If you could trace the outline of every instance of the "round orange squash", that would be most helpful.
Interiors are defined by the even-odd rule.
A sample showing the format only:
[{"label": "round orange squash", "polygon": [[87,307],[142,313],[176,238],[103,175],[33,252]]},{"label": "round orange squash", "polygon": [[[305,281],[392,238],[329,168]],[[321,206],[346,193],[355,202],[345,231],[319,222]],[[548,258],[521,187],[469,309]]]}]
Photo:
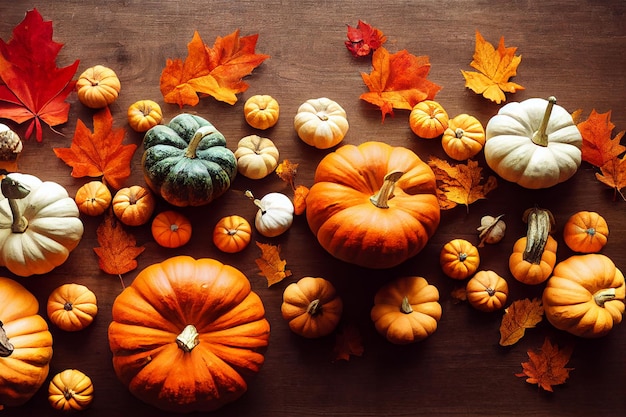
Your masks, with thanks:
[{"label": "round orange squash", "polygon": [[420,252],[437,229],[440,219],[440,208],[436,193],[435,177],[431,168],[409,149],[372,141],[357,145],[346,145],[325,156],[316,169],[314,181],[306,199],[306,217],[310,228],[324,249],[339,260],[370,268],[388,268],[398,265]]},{"label": "round orange squash", "polygon": [[159,104],[151,100],[139,100],[129,106],[127,114],[128,123],[133,130],[139,132],[146,132],[151,128],[161,123],[163,115],[162,114],[162,110]]},{"label": "round orange squash", "polygon": [[192,234],[192,225],[189,219],[181,213],[173,210],[167,210],[156,215],[153,220],[151,226],[151,232],[154,239],[160,246],[168,248],[177,248],[182,246],[189,242]]},{"label": "round orange squash", "polygon": [[56,374],[49,383],[48,392],[48,399],[51,406],[55,409],[61,411],[81,411],[86,409],[92,402],[94,393],[94,387],[91,378],[79,370],[75,369],[67,369]]},{"label": "round orange squash", "polygon": [[495,272],[490,270],[483,270],[476,273],[468,282],[466,286],[466,293],[468,302],[475,308],[481,311],[488,312],[492,312],[503,308],[507,299],[509,290],[506,280]]},{"label": "round orange squash", "polygon": [[110,207],[112,200],[112,195],[109,189],[102,181],[94,180],[82,185],[77,191],[75,197],[75,201],[81,213],[91,216],[97,216],[102,214]]},{"label": "round orange squash", "polygon": [[419,137],[427,139],[432,139],[442,135],[448,127],[449,117],[447,113],[440,103],[432,100],[425,100],[416,104],[412,109],[409,116],[409,124],[412,131]]},{"label": "round orange squash", "polygon": [[264,130],[274,126],[277,122],[279,118],[280,108],[278,101],[269,95],[255,95],[247,99],[244,105],[244,116],[247,123],[252,127],[257,129]]},{"label": "round orange squash", "polygon": [[130,226],[137,226],[145,224],[149,221],[154,211],[156,205],[156,201],[154,196],[148,188],[137,185],[123,188],[117,191],[112,201],[113,212],[118,219],[123,223]]},{"label": "round orange squash", "polygon": [[566,244],[571,250],[581,253],[589,253],[600,252],[604,247],[608,240],[609,231],[607,222],[601,215],[596,212],[582,211],[575,213],[569,218],[564,226],[563,237]]},{"label": "round orange squash", "polygon": [[220,250],[227,253],[236,253],[241,251],[247,247],[251,240],[251,236],[252,232],[250,223],[243,217],[236,215],[232,215],[221,218],[214,227],[213,236],[213,244]]},{"label": "round orange squash", "polygon": [[51,322],[61,329],[67,331],[78,331],[84,329],[92,323],[98,311],[96,295],[89,288],[83,285],[74,283],[68,283],[60,286],[53,290],[50,295],[47,302],[47,315]]},{"label": "round orange squash", "polygon": [[117,100],[121,88],[121,84],[117,75],[112,69],[102,65],[96,65],[85,70],[79,77],[76,83],[76,88],[79,101],[84,105],[91,108],[97,109],[105,107]]},{"label": "round orange squash", "polygon": [[440,253],[440,265],[444,273],[449,277],[455,279],[462,280],[467,278],[474,274],[478,268],[480,263],[480,256],[477,248],[467,240],[463,239],[453,239],[444,245]]},{"label": "round orange squash", "polygon": [[458,161],[466,160],[475,156],[482,150],[485,144],[485,131],[483,126],[479,120],[473,116],[466,114],[460,114],[449,120],[448,126],[444,132],[442,138],[442,146],[446,154],[450,157]]}]

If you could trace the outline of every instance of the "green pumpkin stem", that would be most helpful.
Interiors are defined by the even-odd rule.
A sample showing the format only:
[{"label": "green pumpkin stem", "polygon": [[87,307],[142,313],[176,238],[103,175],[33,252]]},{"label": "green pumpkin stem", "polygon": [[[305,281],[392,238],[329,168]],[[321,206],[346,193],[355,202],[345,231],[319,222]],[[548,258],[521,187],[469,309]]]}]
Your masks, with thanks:
[{"label": "green pumpkin stem", "polygon": [[388,200],[393,197],[393,192],[395,187],[395,183],[403,176],[405,172],[395,171],[390,173],[385,176],[383,184],[379,190],[376,194],[370,197],[370,201],[378,208],[388,208]]},{"label": "green pumpkin stem", "polygon": [[21,233],[25,232],[28,226],[28,220],[22,216],[17,200],[22,199],[29,195],[30,190],[11,177],[5,176],[0,183],[0,187],[4,196],[8,199],[9,204],[12,216],[13,217],[11,229],[13,233]]},{"label": "green pumpkin stem", "polygon": [[404,296],[400,307],[401,312],[402,312],[405,314],[409,314],[413,312],[413,310],[411,304],[407,296]]},{"label": "green pumpkin stem", "polygon": [[3,324],[0,320],[0,357],[6,357],[10,356],[13,352],[14,350],[14,346],[10,343],[3,326]]},{"label": "green pumpkin stem", "polygon": [[321,313],[322,311],[322,305],[320,300],[318,299],[314,299],[316,300],[311,301],[307,307],[307,313],[311,315],[311,316],[315,316]]},{"label": "green pumpkin stem", "polygon": [[548,102],[543,118],[539,127],[537,131],[533,133],[532,142],[537,145],[546,147],[548,144],[548,136],[546,132],[548,124],[551,114],[553,107],[556,103],[556,97],[552,96],[548,98]]},{"label": "green pumpkin stem", "polygon": [[199,343],[199,335],[194,325],[188,324],[183,330],[176,339],[176,342],[179,348],[188,353],[192,351]]},{"label": "green pumpkin stem", "polygon": [[527,237],[526,245],[523,256],[524,260],[533,264],[540,264],[554,221],[554,218],[549,210],[534,207],[525,211],[523,218],[528,224],[526,237]]},{"label": "green pumpkin stem", "polygon": [[609,288],[607,289],[603,289],[596,292],[593,296],[594,300],[598,306],[603,307],[606,302],[611,301],[617,299],[616,294],[616,289],[614,288]]},{"label": "green pumpkin stem", "polygon": [[197,157],[196,150],[201,140],[205,137],[209,135],[217,132],[214,127],[208,126],[201,126],[195,133],[192,139],[186,149],[184,156],[192,159]]}]

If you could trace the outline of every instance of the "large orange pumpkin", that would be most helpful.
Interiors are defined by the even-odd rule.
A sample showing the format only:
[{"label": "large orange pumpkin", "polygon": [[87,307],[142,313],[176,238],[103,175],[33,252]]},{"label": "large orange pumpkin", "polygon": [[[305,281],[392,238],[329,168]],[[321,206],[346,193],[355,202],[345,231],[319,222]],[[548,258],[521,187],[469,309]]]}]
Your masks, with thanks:
[{"label": "large orange pumpkin", "polygon": [[316,169],[314,181],[306,200],[306,216],[309,225],[322,247],[338,259],[368,268],[387,268],[395,266],[414,256],[422,249],[438,227],[440,219],[440,209],[436,194],[435,176],[431,168],[409,149],[402,147],[396,147],[380,142],[371,141],[358,145],[346,145],[325,156]]},{"label": "large orange pumpkin", "polygon": [[173,412],[211,411],[237,399],[247,391],[247,378],[259,370],[264,361],[263,349],[268,343],[270,329],[262,301],[251,289],[250,283],[244,274],[235,268],[212,259],[195,259],[188,256],[177,256],[147,267],[139,273],[133,282],[114,301],[108,335],[110,348],[113,354],[113,366],[117,376],[129,389],[131,393],[143,401],[163,410]]}]

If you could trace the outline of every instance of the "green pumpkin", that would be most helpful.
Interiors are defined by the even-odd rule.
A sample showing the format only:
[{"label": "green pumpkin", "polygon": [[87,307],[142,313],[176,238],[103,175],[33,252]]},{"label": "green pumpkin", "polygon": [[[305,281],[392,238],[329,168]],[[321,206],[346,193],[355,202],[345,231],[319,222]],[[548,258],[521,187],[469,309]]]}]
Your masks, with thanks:
[{"label": "green pumpkin", "polygon": [[177,207],[206,205],[226,192],[230,187],[237,172],[237,163],[233,152],[226,148],[226,139],[209,121],[197,116],[183,113],[173,118],[168,125],[157,125],[146,132],[143,142],[144,152],[142,159],[143,172],[146,182],[153,192],[171,204]]}]

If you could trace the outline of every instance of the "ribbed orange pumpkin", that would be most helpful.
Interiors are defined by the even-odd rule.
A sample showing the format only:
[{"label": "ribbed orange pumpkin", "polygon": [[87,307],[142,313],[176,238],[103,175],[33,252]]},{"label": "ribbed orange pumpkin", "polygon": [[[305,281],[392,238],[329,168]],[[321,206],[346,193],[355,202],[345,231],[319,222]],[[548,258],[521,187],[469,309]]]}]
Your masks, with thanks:
[{"label": "ribbed orange pumpkin", "polygon": [[306,200],[306,215],[309,226],[323,248],[339,260],[370,268],[387,268],[395,266],[419,253],[438,227],[440,219],[440,210],[436,192],[435,176],[431,168],[409,149],[372,141],[357,145],[346,145],[325,156],[316,169],[314,181]]},{"label": "ribbed orange pumpkin", "polygon": [[48,299],[46,308],[48,316],[51,322],[61,329],[67,331],[78,331],[84,329],[92,323],[98,311],[96,295],[89,288],[83,285],[74,283],[68,283],[60,286],[53,290]]},{"label": "ribbed orange pumpkin", "polygon": [[449,277],[455,279],[462,280],[467,278],[474,274],[478,268],[480,263],[480,256],[477,248],[468,241],[464,239],[453,239],[444,245],[440,253],[440,265],[444,273]]},{"label": "ribbed orange pumpkin", "polygon": [[218,221],[213,232],[213,242],[218,249],[227,253],[234,253],[239,252],[246,248],[250,242],[252,232],[250,223],[243,217],[236,215],[232,215],[230,216],[225,216]]},{"label": "ribbed orange pumpkin", "polygon": [[211,411],[237,399],[247,391],[247,378],[260,370],[265,358],[261,350],[268,344],[270,328],[261,299],[251,288],[249,279],[237,269],[213,259],[194,259],[188,256],[177,256],[145,268],[139,273],[130,286],[126,287],[114,301],[108,335],[115,373],[137,398],[160,409],[171,412]]},{"label": "ribbed orange pumpkin", "polygon": [[150,219],[154,211],[156,205],[156,201],[154,196],[148,188],[137,185],[123,188],[117,191],[112,201],[113,212],[118,219],[123,223],[130,226],[138,226],[147,223]]},{"label": "ribbed orange pumpkin", "polygon": [[120,81],[116,73],[110,68],[100,65],[96,65],[85,70],[79,77],[76,83],[77,94],[80,102],[88,107],[96,109],[103,108],[117,100],[121,87]]},{"label": "ribbed orange pumpkin", "polygon": [[192,234],[192,225],[189,219],[180,212],[172,210],[166,210],[156,215],[151,224],[151,233],[156,242],[161,246],[169,248],[177,248],[182,246],[189,242]]},{"label": "ribbed orange pumpkin", "polygon": [[50,404],[54,409],[62,411],[80,411],[86,409],[92,403],[94,392],[94,387],[91,378],[78,369],[67,369],[54,376],[50,382],[48,390],[48,400]]},{"label": "ribbed orange pumpkin", "polygon": [[505,279],[500,276],[495,272],[490,270],[483,270],[476,273],[468,282],[466,286],[466,293],[468,302],[475,308],[484,312],[492,312],[503,308],[508,296],[508,285]]},{"label": "ribbed orange pumpkin", "polygon": [[75,201],[81,213],[91,216],[97,216],[103,214],[107,208],[111,205],[112,199],[112,195],[109,189],[102,181],[94,180],[85,184],[78,189],[75,197]]},{"label": "ribbed orange pumpkin", "polygon": [[566,244],[572,251],[583,253],[592,253],[601,251],[607,242],[609,233],[608,225],[605,219],[597,212],[579,211],[571,216],[567,221],[564,227],[563,233],[563,237]]},{"label": "ribbed orange pumpkin", "polygon": [[432,100],[425,100],[416,104],[411,111],[409,117],[409,124],[412,131],[418,136],[425,139],[432,139],[442,135],[448,126],[449,121],[449,117],[447,113],[440,103]]},{"label": "ribbed orange pumpkin", "polygon": [[485,132],[484,128],[479,120],[473,116],[466,114],[460,114],[449,120],[448,127],[444,132],[442,138],[442,146],[446,154],[452,158],[459,161],[465,160],[471,158],[476,155],[483,149],[485,142]]}]

